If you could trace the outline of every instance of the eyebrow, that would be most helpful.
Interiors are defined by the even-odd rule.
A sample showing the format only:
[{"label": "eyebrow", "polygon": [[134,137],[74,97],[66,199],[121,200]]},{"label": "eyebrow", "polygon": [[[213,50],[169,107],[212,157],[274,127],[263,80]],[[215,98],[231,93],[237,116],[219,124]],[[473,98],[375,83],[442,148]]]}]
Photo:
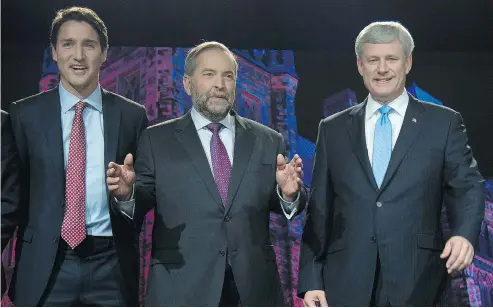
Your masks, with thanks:
[{"label": "eyebrow", "polygon": [[[89,39],[85,39],[84,38],[83,43],[91,43],[98,44],[98,41],[97,40]],[[60,39],[60,41],[65,42],[72,42],[77,41],[71,38],[66,38],[64,39]]]},{"label": "eyebrow", "polygon": [[[217,71],[213,69],[209,68],[205,68],[201,71],[202,73],[205,72],[209,71],[212,72],[217,73]],[[233,71],[229,70],[224,72],[222,73],[224,74],[234,74]]]}]

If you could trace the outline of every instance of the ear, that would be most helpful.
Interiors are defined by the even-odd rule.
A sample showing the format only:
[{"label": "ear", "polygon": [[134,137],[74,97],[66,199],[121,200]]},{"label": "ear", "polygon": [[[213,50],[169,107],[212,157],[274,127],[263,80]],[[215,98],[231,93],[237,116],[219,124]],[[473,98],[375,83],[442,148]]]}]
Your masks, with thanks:
[{"label": "ear", "polygon": [[186,92],[190,97],[191,95],[191,76],[184,74],[183,81],[183,85]]},{"label": "ear", "polygon": [[107,56],[108,50],[109,47],[105,49],[102,53],[102,57],[101,64],[105,62],[107,60]]},{"label": "ear", "polygon": [[358,72],[359,72],[362,77],[363,75],[363,71],[362,62],[360,58],[358,56],[357,58],[357,64]]},{"label": "ear", "polygon": [[51,45],[52,57],[53,61],[57,62],[57,56],[56,49],[54,45]]},{"label": "ear", "polygon": [[406,73],[407,75],[410,71],[412,67],[412,55],[410,55],[407,59],[405,65]]}]

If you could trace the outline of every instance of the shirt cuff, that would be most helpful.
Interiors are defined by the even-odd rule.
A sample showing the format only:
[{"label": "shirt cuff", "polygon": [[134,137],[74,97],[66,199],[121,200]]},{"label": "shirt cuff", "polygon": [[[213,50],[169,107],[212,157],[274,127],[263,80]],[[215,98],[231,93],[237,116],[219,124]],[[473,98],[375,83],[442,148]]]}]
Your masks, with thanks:
[{"label": "shirt cuff", "polygon": [[117,198],[113,197],[121,212],[130,219],[133,219],[134,215],[135,207],[135,198],[134,200],[135,185],[133,185],[131,198],[127,201],[119,201]]},{"label": "shirt cuff", "polygon": [[282,210],[286,218],[289,220],[297,213],[299,203],[300,193],[299,191],[296,198],[294,201],[288,201],[283,198],[280,190],[279,185],[276,185],[276,191],[278,195]]}]

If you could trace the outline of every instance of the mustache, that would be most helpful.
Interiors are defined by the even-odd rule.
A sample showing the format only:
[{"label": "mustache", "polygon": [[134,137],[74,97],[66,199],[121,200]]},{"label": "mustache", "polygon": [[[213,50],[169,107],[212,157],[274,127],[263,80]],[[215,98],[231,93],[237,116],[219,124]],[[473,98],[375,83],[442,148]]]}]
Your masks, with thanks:
[{"label": "mustache", "polygon": [[209,93],[207,94],[207,98],[215,97],[216,98],[230,99],[230,95],[229,95],[226,93],[219,93],[215,92],[217,93]]}]

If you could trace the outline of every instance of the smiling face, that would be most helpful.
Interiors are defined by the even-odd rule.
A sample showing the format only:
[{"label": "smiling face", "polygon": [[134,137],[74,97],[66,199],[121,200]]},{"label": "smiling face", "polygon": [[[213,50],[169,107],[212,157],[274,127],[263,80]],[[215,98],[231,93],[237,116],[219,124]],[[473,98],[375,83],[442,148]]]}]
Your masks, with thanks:
[{"label": "smiling face", "polygon": [[358,71],[363,78],[364,83],[371,95],[373,99],[382,104],[388,104],[402,94],[404,90],[406,77],[410,70],[412,65],[412,56],[405,56],[401,43],[397,39],[389,43],[373,44],[367,43],[363,44],[363,53],[357,60]]},{"label": "smiling face", "polygon": [[90,95],[96,88],[99,82],[99,72],[102,64],[106,59],[107,51],[103,50],[97,33],[91,25],[87,23],[73,20],[69,20],[62,24],[59,30],[56,42],[56,46],[52,46],[52,57],[57,63],[60,74],[61,83],[66,90],[80,98],[84,98]]},{"label": "smiling face", "polygon": [[187,94],[191,96],[193,104],[196,110],[212,122],[218,122],[225,118],[231,109],[234,103],[236,86],[236,69],[234,64],[230,57],[223,51],[215,48],[211,48],[203,51],[196,57],[196,66],[191,76],[185,75],[183,82]]}]

